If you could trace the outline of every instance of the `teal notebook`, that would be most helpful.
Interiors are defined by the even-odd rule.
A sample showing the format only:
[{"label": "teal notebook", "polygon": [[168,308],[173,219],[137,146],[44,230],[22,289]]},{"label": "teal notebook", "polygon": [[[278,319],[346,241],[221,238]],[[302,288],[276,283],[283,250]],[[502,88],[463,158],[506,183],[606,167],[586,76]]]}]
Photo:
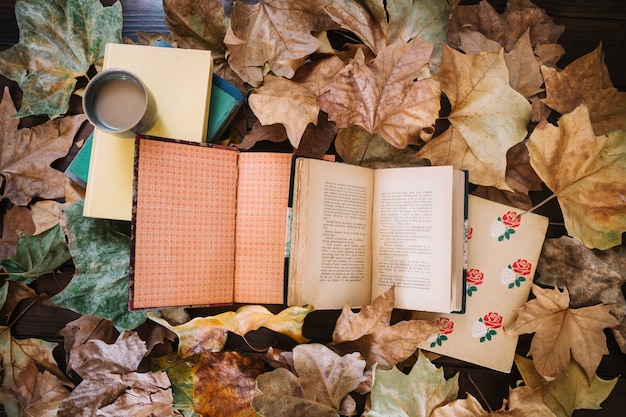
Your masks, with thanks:
[{"label": "teal notebook", "polygon": [[[238,89],[228,82],[217,75],[213,74],[208,124],[206,142],[210,143],[219,139],[225,134],[233,119],[245,101],[245,96]],[[93,132],[86,141],[66,170],[65,172],[68,177],[82,186],[86,187],[91,156]]]}]

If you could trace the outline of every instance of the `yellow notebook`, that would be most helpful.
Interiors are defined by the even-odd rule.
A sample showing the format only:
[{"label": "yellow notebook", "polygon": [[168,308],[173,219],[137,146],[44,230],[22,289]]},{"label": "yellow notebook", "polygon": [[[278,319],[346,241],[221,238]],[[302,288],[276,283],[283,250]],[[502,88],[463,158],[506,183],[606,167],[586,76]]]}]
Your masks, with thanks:
[{"label": "yellow notebook", "polygon": [[[198,142],[204,142],[206,137],[212,78],[213,63],[210,51],[108,43],[106,47],[103,69],[122,68],[132,72],[142,79],[154,96],[158,107],[158,117],[156,123],[146,134],[162,137]],[[130,221],[132,216],[133,174],[134,154],[134,138],[123,138],[102,131],[96,128],[94,134],[83,216]]]}]

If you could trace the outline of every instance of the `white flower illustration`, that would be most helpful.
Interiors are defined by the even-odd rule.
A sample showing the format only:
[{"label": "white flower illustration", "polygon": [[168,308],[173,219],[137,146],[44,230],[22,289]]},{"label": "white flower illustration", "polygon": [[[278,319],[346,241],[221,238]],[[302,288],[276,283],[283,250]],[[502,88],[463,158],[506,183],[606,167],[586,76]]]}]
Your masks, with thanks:
[{"label": "white flower illustration", "polygon": [[496,237],[502,236],[507,231],[507,227],[502,221],[498,219],[499,220],[494,220],[491,225],[490,230],[491,236]]},{"label": "white flower illustration", "polygon": [[517,275],[513,270],[507,267],[503,269],[500,275],[501,280],[502,284],[508,285],[515,282]]},{"label": "white flower illustration", "polygon": [[487,333],[488,329],[488,327],[481,321],[477,321],[473,324],[472,329],[472,335],[474,338],[478,338],[485,337]]}]

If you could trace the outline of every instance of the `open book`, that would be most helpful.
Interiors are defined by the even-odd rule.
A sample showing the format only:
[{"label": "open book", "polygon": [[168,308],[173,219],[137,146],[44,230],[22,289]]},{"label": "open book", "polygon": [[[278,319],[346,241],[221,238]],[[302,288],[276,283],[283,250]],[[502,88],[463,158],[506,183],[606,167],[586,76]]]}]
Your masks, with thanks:
[{"label": "open book", "polygon": [[164,307],[213,305],[238,303],[284,304],[287,222],[292,154],[252,152],[238,152],[231,149],[190,142],[138,137],[135,143],[135,174],[131,236],[131,280],[130,307],[134,309]]},{"label": "open book", "polygon": [[317,309],[338,309],[347,304],[355,307],[365,305],[395,284],[396,308],[441,312],[462,310],[464,290],[466,187],[466,173],[449,167],[411,167],[376,169],[319,160],[301,158],[296,160],[293,191],[293,215],[290,265],[288,285],[288,305],[312,304]]}]

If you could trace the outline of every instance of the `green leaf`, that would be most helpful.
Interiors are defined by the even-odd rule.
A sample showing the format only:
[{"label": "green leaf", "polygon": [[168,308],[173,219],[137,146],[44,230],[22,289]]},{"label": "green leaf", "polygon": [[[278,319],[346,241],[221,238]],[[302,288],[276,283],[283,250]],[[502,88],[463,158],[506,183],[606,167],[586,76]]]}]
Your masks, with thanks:
[{"label": "green leaf", "polygon": [[0,262],[0,264],[6,271],[10,273],[9,279],[28,284],[37,278],[44,274],[52,272],[66,262],[71,257],[66,244],[65,237],[61,229],[60,224],[44,232],[34,236],[26,235],[19,231],[17,233],[17,251],[16,255]]},{"label": "green leaf", "polygon": [[187,416],[199,416],[194,410],[194,375],[200,360],[200,355],[195,355],[182,359],[178,359],[175,352],[168,355],[158,358],[152,360],[152,371],[162,371],[166,372],[171,383],[174,406],[177,410]]},{"label": "green leaf", "polygon": [[371,410],[364,415],[368,417],[429,417],[434,409],[444,404],[457,399],[459,387],[458,382],[458,373],[447,381],[444,376],[443,368],[438,368],[434,365],[420,352],[416,363],[409,374],[405,374],[395,367],[388,371],[373,369],[373,382],[371,394]]},{"label": "green leaf", "polygon": [[0,53],[0,73],[18,83],[24,94],[21,108],[16,117],[46,114],[52,119],[68,111],[70,97],[74,91],[77,77],[85,76],[91,65],[104,56],[104,50],[106,42],[121,43],[122,15],[121,2],[116,2],[113,6],[105,7],[97,0],[71,0],[59,1],[17,0],[15,6],[16,19],[21,33],[19,43]]},{"label": "green leaf", "polygon": [[597,410],[602,409],[600,405],[610,394],[618,382],[619,377],[609,380],[603,380],[594,375],[589,385],[586,374],[582,367],[571,358],[568,369],[552,381],[547,381],[536,371],[532,360],[516,354],[515,363],[526,385],[543,389],[543,401],[557,417],[570,417],[575,410],[584,409]]},{"label": "green leaf", "polygon": [[72,280],[64,290],[50,299],[52,304],[73,310],[81,314],[87,314],[105,318],[111,321],[119,331],[134,329],[146,320],[146,311],[128,311],[128,296],[130,253],[130,238],[127,234],[128,223],[124,222],[83,217],[82,214],[84,203],[80,201],[66,208],[65,213],[69,236],[69,249],[74,261],[76,272]]}]

